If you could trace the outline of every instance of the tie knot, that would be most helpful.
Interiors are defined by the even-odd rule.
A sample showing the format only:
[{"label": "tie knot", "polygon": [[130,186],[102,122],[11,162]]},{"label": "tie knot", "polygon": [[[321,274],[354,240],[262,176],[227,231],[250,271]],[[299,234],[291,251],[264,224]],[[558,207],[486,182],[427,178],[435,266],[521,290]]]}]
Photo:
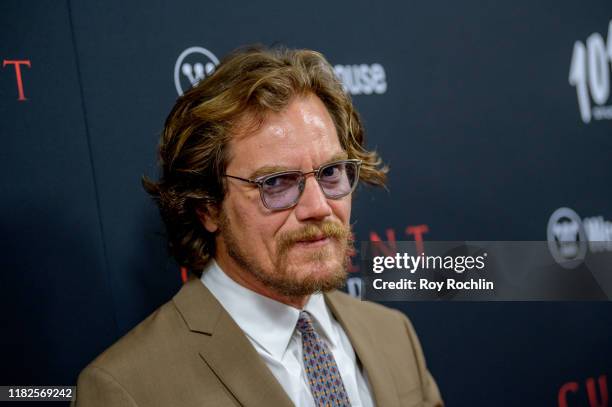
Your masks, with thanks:
[{"label": "tie knot", "polygon": [[303,310],[300,314],[297,324],[297,328],[300,332],[304,333],[313,332],[314,330],[313,324],[312,322],[312,318],[308,312],[304,311]]}]

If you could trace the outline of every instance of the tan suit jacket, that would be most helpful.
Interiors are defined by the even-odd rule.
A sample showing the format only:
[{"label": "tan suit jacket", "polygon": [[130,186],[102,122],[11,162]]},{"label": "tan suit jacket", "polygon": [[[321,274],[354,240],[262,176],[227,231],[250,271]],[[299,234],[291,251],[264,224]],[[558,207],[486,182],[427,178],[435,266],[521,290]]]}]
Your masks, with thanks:
[{"label": "tan suit jacket", "polygon": [[[168,407],[172,406],[199,407],[213,406],[288,407],[293,404],[242,331],[205,286],[197,279],[190,279],[175,296],[98,357],[82,371],[78,378],[76,398],[72,405],[77,407],[112,406]],[[419,406],[441,406],[442,402],[437,386],[426,367],[420,344],[410,322],[402,313],[372,303],[360,301],[340,292],[333,292],[325,295],[326,302],[335,317],[345,330],[367,375],[376,405],[382,407]]]}]

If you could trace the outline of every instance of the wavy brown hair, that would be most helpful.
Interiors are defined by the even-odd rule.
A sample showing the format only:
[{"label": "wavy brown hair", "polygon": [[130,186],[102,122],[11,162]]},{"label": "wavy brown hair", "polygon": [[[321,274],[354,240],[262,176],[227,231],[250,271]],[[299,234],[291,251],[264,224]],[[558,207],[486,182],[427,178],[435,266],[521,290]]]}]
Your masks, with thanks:
[{"label": "wavy brown hair", "polygon": [[211,206],[219,208],[225,193],[224,175],[228,161],[228,145],[239,120],[247,114],[261,124],[267,112],[281,112],[294,97],[311,93],[317,95],[326,107],[335,125],[340,143],[350,159],[362,159],[360,180],[373,185],[384,186],[387,169],[376,152],[365,150],[364,130],[359,116],[330,65],[320,53],[310,50],[272,49],[256,46],[236,50],[221,61],[215,72],[179,98],[167,118],[159,146],[160,179],[156,182],[143,176],[143,186],[157,203],[166,228],[170,252],[181,266],[186,266],[197,274],[214,254],[216,237],[203,227],[197,212]]}]

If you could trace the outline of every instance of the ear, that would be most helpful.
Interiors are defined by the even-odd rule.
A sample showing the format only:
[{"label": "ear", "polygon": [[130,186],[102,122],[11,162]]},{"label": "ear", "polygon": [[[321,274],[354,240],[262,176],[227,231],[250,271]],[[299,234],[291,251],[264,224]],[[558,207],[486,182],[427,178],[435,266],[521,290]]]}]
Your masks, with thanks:
[{"label": "ear", "polygon": [[198,208],[197,207],[196,212],[202,224],[208,232],[213,233],[217,232],[219,228],[219,222],[218,209],[212,205],[208,204]]}]

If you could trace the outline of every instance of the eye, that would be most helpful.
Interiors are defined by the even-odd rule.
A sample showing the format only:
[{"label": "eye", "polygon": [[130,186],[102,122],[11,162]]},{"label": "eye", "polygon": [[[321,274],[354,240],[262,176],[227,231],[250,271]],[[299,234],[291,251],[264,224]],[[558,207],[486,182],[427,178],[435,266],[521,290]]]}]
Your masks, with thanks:
[{"label": "eye", "polygon": [[297,185],[297,180],[300,175],[294,174],[280,174],[282,175],[271,176],[263,181],[263,187],[266,192],[271,192],[275,193],[284,191]]},{"label": "eye", "polygon": [[267,187],[275,187],[283,183],[283,176],[274,176],[268,178],[264,181],[264,185]]},{"label": "eye", "polygon": [[341,174],[343,170],[344,166],[343,164],[336,164],[324,168],[321,170],[321,174],[320,177],[325,180],[333,180],[339,177]]}]

